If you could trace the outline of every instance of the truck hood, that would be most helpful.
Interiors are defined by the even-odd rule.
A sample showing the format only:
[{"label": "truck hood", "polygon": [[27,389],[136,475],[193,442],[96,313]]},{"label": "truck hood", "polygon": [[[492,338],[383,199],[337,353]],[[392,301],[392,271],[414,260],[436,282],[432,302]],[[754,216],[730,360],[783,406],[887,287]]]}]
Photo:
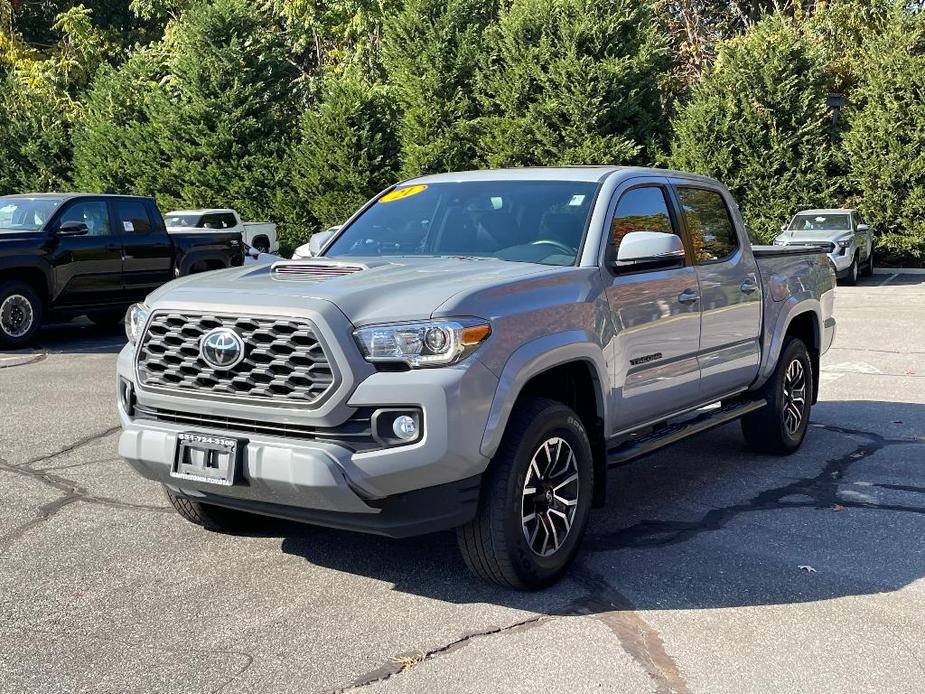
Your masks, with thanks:
[{"label": "truck hood", "polygon": [[852,235],[853,231],[849,229],[842,230],[816,231],[806,231],[798,230],[782,232],[775,240],[790,242],[829,242]]},{"label": "truck hood", "polygon": [[[251,304],[271,313],[275,301],[284,300],[290,305],[294,301],[307,307],[319,300],[335,304],[354,325],[424,319],[431,317],[435,310],[456,294],[507,283],[519,278],[561,271],[560,267],[486,259],[442,258],[374,258],[340,263],[363,268],[351,274],[322,277],[281,276],[273,272],[270,264],[215,271],[193,275],[170,282],[149,295],[147,302],[151,308],[161,304],[201,305],[205,310],[224,304]],[[309,267],[331,265],[323,259],[298,261],[299,265]]]}]

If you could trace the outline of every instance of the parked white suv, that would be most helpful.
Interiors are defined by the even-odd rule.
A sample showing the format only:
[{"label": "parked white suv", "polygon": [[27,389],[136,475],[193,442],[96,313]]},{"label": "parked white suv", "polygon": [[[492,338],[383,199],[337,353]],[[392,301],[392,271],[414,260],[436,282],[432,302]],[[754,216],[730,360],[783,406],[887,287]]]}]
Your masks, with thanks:
[{"label": "parked white suv", "polygon": [[859,275],[872,275],[874,270],[873,233],[856,209],[814,209],[801,211],[794,215],[790,223],[781,227],[782,233],[774,239],[774,246],[820,247],[827,253],[830,263],[838,278],[851,285],[855,284]]},{"label": "parked white suv", "polygon": [[275,253],[278,249],[278,242],[276,224],[269,222],[244,222],[235,210],[226,208],[218,209],[180,210],[170,212],[164,217],[168,232],[209,229],[225,231],[240,231],[243,239],[247,244],[261,253]]}]

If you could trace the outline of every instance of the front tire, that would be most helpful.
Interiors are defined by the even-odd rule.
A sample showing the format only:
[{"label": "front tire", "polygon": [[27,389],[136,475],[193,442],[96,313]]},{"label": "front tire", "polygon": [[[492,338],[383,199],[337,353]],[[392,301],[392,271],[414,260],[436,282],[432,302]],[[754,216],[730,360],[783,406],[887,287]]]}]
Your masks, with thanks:
[{"label": "front tire", "polygon": [[205,503],[174,494],[167,488],[163,488],[171,504],[180,516],[186,520],[211,531],[232,534],[252,530],[256,524],[256,516],[245,512]]},{"label": "front tire", "polygon": [[810,355],[805,345],[799,338],[790,337],[784,344],[775,371],[761,391],[768,404],[761,409],[746,415],[741,420],[743,435],[749,447],[758,452],[782,455],[792,454],[801,446],[807,432],[811,411],[814,380]]},{"label": "front tire", "polygon": [[0,283],[0,346],[13,349],[25,347],[32,342],[41,324],[43,315],[43,305],[40,297],[30,284],[17,280]]},{"label": "front tire", "polygon": [[868,258],[861,275],[865,277],[871,277],[874,273],[874,256],[873,249],[871,249]]},{"label": "front tire", "polygon": [[854,256],[848,272],[843,281],[846,286],[856,286],[859,276],[859,267],[858,256],[856,253]]},{"label": "front tire", "polygon": [[554,582],[565,572],[577,553],[590,513],[594,480],[591,448],[585,428],[576,414],[564,404],[547,399],[531,398],[520,402],[512,413],[501,444],[486,473],[476,516],[470,523],[457,529],[458,543],[467,566],[477,577],[503,586],[524,590],[541,588]]}]

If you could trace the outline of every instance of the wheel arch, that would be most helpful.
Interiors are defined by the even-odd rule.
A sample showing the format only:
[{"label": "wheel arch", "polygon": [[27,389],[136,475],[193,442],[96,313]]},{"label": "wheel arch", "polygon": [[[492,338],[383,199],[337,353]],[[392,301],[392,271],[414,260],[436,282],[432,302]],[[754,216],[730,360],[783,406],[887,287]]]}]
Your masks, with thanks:
[{"label": "wheel arch", "polygon": [[51,279],[47,270],[36,264],[17,264],[13,265],[3,265],[0,269],[0,275],[3,281],[8,281],[15,280],[22,281],[30,285],[37,293],[42,301],[47,305],[51,297]]},{"label": "wheel arch", "polygon": [[606,467],[604,435],[604,424],[607,420],[609,383],[608,372],[601,347],[582,331],[573,331],[546,336],[527,343],[513,353],[503,368],[492,404],[480,450],[488,459],[494,456],[500,444],[511,414],[520,399],[528,397],[543,397],[562,402],[575,410],[584,425],[591,443],[595,470],[595,504],[603,503]]}]

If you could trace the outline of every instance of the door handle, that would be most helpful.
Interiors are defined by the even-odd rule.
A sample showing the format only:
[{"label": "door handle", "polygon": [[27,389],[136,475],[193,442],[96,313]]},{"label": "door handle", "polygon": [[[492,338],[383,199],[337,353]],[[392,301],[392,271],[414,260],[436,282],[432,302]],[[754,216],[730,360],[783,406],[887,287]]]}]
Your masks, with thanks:
[{"label": "door handle", "polygon": [[757,290],[758,286],[756,282],[751,278],[747,278],[740,286],[741,291],[746,294],[751,294]]},{"label": "door handle", "polygon": [[690,304],[698,301],[700,297],[698,292],[693,289],[686,289],[678,295],[678,301],[684,304]]}]

